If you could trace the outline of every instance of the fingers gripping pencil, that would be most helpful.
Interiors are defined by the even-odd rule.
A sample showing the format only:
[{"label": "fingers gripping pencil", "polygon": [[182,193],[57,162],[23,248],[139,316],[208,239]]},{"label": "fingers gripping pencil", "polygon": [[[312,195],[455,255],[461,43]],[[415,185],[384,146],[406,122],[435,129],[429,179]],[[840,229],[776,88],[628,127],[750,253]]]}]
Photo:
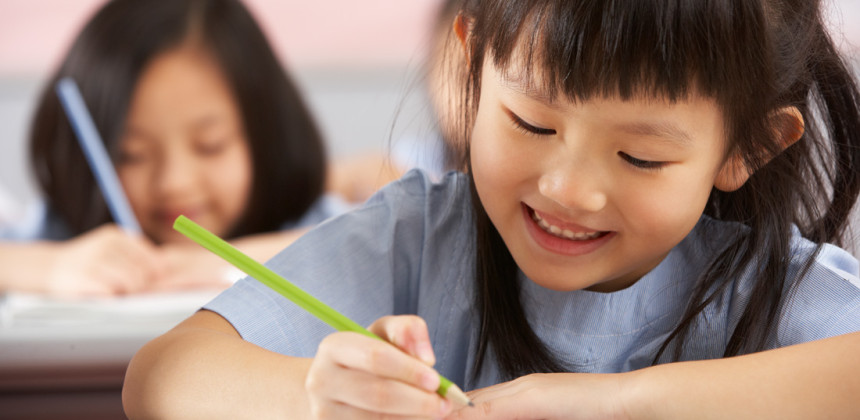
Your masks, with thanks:
[{"label": "fingers gripping pencil", "polygon": [[[381,338],[296,286],[265,266],[249,257],[228,243],[184,216],[179,216],[174,223],[174,229],[191,239],[296,304],[318,318],[340,331],[350,331],[381,340]],[[458,404],[472,406],[473,404],[463,391],[449,380],[440,375],[440,385],[436,393]]]}]

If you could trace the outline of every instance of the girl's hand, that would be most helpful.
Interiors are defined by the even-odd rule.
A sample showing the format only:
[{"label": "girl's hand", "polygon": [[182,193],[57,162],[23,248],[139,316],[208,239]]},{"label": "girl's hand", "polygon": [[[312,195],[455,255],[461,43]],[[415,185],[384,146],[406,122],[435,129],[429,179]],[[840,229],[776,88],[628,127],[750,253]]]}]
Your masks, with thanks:
[{"label": "girl's hand", "polygon": [[49,266],[44,285],[44,293],[54,296],[65,298],[94,297],[103,297],[135,293],[141,291],[160,274],[161,263],[154,245],[144,238],[130,235],[112,223],[95,229],[75,238],[58,244],[52,254],[53,258],[46,262]]},{"label": "girl's hand", "polygon": [[199,289],[225,289],[231,284],[227,278],[231,266],[216,255],[195,244],[186,244],[164,244],[159,247],[159,252],[164,261],[164,269],[161,276],[149,286],[149,291],[156,291],[160,292]]},{"label": "girl's hand", "polygon": [[414,316],[388,316],[375,321],[368,329],[390,343],[388,343],[353,332],[338,332],[330,335],[321,343],[309,371],[305,385],[314,417],[319,419],[424,418],[440,418],[450,413],[452,404],[435,393],[440,383],[439,374],[431,367],[435,362],[426,325],[421,318]]},{"label": "girl's hand", "polygon": [[475,406],[462,408],[446,418],[449,420],[494,419],[610,419],[628,418],[623,405],[623,374],[549,373],[551,374],[531,374],[517,379],[468,393]]}]

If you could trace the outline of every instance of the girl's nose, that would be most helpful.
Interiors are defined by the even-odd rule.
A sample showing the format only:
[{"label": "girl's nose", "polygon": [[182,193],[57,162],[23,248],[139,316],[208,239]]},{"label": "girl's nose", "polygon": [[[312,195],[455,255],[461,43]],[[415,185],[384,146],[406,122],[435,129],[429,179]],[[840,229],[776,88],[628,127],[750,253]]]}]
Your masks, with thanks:
[{"label": "girl's nose", "polygon": [[156,176],[158,189],[164,197],[170,197],[190,193],[194,185],[194,160],[183,157],[182,153],[176,150],[172,150],[165,154],[163,161]]},{"label": "girl's nose", "polygon": [[543,173],[540,177],[538,183],[539,192],[561,206],[573,212],[597,212],[603,209],[607,204],[608,198],[600,175],[596,168],[592,168],[587,165],[579,163],[567,163],[556,167]]}]

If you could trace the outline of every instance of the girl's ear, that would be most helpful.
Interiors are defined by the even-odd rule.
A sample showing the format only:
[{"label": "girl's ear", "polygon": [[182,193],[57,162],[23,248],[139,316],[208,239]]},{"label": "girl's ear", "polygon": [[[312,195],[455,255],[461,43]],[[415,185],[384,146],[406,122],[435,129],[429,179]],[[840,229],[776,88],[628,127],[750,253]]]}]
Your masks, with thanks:
[{"label": "girl's ear", "polygon": [[746,163],[742,156],[735,151],[723,164],[715,179],[714,184],[715,188],[722,191],[727,192],[735,191],[747,181],[751,174],[747,167]]},{"label": "girl's ear", "polygon": [[[775,138],[777,142],[776,152],[767,157],[767,162],[798,141],[804,133],[804,122],[802,114],[795,106],[780,108],[771,117],[771,125],[775,132]],[[737,190],[747,181],[754,171],[754,168],[750,168],[744,158],[738,152],[734,152],[723,164],[714,181],[714,186],[721,191],[729,192]]]}]

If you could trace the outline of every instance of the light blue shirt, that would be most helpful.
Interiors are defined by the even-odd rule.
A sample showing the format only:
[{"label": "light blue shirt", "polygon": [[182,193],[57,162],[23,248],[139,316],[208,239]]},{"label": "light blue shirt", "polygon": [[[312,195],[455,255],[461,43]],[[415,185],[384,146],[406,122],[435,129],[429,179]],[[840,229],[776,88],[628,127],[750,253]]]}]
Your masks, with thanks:
[{"label": "light blue shirt", "polygon": [[[426,320],[441,374],[470,390],[502,381],[491,353],[477,379],[470,376],[475,361],[477,320],[473,311],[473,242],[468,181],[464,175],[451,173],[435,184],[423,172],[413,171],[373,196],[362,208],[324,222],[268,262],[267,266],[365,327],[381,316],[392,314],[417,314]],[[694,283],[719,248],[744,227],[703,217],[695,228],[656,268],[630,287],[610,294],[586,291],[557,292],[545,289],[520,274],[524,310],[537,335],[575,372],[622,372],[650,366],[657,350],[682,315]],[[857,260],[839,248],[826,245],[780,314],[780,326],[769,347],[779,347],[860,330],[860,285]],[[244,278],[204,307],[226,317],[244,339],[277,353],[312,358],[321,340],[334,330],[254,279]],[[720,358],[746,303],[753,278],[746,276],[735,280],[707,309],[691,333],[690,345],[682,353],[682,360]],[[808,254],[815,246],[795,232],[792,241],[798,255]],[[790,266],[793,275],[801,263],[799,258]]]}]

